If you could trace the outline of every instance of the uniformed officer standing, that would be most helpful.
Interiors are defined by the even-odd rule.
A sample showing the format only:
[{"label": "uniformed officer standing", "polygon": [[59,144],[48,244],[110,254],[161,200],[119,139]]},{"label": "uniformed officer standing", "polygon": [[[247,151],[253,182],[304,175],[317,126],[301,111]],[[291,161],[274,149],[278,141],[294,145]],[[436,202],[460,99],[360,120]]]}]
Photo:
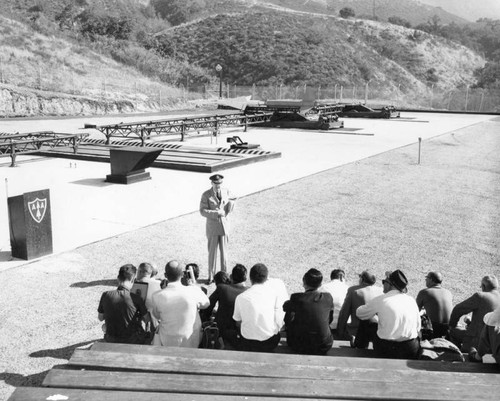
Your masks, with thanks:
[{"label": "uniformed officer standing", "polygon": [[200,202],[200,214],[206,218],[206,233],[208,241],[208,282],[212,283],[216,270],[217,248],[220,250],[220,269],[227,272],[227,248],[229,229],[229,225],[228,214],[233,210],[235,198],[230,197],[229,191],[225,188],[221,187],[224,177],[219,174],[215,174],[210,177],[212,188],[203,193]]}]

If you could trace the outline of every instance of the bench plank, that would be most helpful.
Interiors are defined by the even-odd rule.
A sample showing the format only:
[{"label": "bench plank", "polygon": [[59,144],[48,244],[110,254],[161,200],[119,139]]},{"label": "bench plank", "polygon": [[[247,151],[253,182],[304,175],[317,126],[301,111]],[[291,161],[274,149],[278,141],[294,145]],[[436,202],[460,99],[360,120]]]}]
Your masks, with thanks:
[{"label": "bench plank", "polygon": [[103,352],[77,349],[70,359],[68,365],[90,369],[128,370],[167,373],[199,374],[229,376],[275,378],[330,380],[359,381],[381,382],[385,381],[405,383],[409,381],[416,383],[433,383],[437,381],[442,383],[500,385],[499,376],[486,374],[417,371],[407,369],[401,370],[386,370],[381,366],[377,368],[326,366],[321,366],[298,364],[283,364],[270,358],[270,362],[251,362],[244,360],[223,360],[197,359],[181,356],[174,356]]},{"label": "bench plank", "polygon": [[78,389],[56,388],[18,387],[7,401],[36,401],[45,400],[49,397],[55,395],[67,396],[69,401],[139,401],[237,401],[258,401],[262,400],[279,401],[310,401],[310,399],[300,398],[255,397],[249,396],[225,395],[210,395],[209,400],[207,399],[207,395],[201,394],[163,393],[153,392],[119,391]]},{"label": "bench plank", "polygon": [[353,385],[352,381],[335,380],[293,379],[249,377],[231,377],[204,375],[168,374],[145,372],[118,372],[52,369],[45,378],[42,386],[53,387],[131,391],[146,391],[176,393],[203,394],[210,395],[219,394],[261,397],[295,397],[325,399],[334,399],[357,398],[369,400],[471,400],[476,399],[497,401],[500,390],[500,385],[474,385],[454,384],[449,386],[438,380],[441,385],[427,386],[409,381],[403,385],[399,382],[395,383],[388,381],[380,382],[358,381]]},{"label": "bench plank", "polygon": [[406,369],[436,371],[461,372],[496,373],[500,373],[500,368],[494,364],[440,362],[436,361],[408,360],[369,358],[360,358],[283,354],[274,354],[220,350],[199,349],[142,345],[115,344],[98,342],[92,346],[91,350],[110,352],[123,352],[131,354],[138,354],[172,356],[176,356],[195,359],[228,360],[238,360],[250,362],[260,362],[265,363],[271,360],[282,365],[290,365],[333,366],[351,368],[366,368],[390,370],[402,370]]}]

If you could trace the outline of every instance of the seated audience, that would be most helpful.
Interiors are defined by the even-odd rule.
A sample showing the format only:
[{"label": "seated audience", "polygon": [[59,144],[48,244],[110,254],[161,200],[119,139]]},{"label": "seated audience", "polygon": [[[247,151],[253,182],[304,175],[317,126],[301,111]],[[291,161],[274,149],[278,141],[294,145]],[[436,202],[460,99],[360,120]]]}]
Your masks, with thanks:
[{"label": "seated audience", "polygon": [[280,330],[283,324],[283,320],[284,314],[282,306],[286,299],[283,295],[282,285],[279,280],[273,280],[266,285],[268,278],[268,269],[264,264],[258,263],[251,268],[250,273],[250,279],[252,286],[247,290],[236,297],[233,318],[240,330],[240,337],[236,344],[237,349],[246,351],[271,352],[276,348],[280,340]]},{"label": "seated audience", "polygon": [[481,333],[477,350],[475,348],[471,348],[469,355],[469,359],[473,361],[481,361],[483,356],[487,354],[491,354],[499,366],[500,364],[500,308],[496,308],[494,311],[486,314],[483,319],[484,325]]},{"label": "seated audience", "polygon": [[442,287],[442,274],[438,272],[429,272],[426,276],[426,288],[421,290],[418,294],[416,299],[417,305],[420,310],[425,309],[425,312],[431,322],[433,332],[429,339],[447,336],[449,328],[448,324],[451,315],[452,307],[452,295],[450,291]]},{"label": "seated audience", "polygon": [[285,312],[285,322],[287,337],[287,343],[292,350],[298,353],[324,355],[332,347],[333,341],[333,336],[330,330],[330,323],[333,318],[333,300],[331,294],[327,292],[319,292],[318,289],[321,285],[323,277],[320,271],[314,268],[307,271],[303,277],[302,281],[305,292],[292,294],[289,300],[284,303],[283,308]]},{"label": "seated audience", "polygon": [[[452,311],[449,323],[450,329],[450,339],[464,352],[469,352],[471,347],[478,348],[479,338],[484,324],[483,319],[486,313],[491,312],[500,306],[500,293],[498,289],[498,281],[495,276],[489,275],[484,277],[481,282],[481,291],[474,294],[470,297],[456,305]],[[459,319],[464,315],[472,313],[472,317],[469,324],[466,328],[457,327]]]},{"label": "seated audience", "polygon": [[116,290],[107,291],[102,294],[98,307],[98,317],[99,321],[105,321],[105,333],[104,338],[105,342],[135,344],[144,344],[146,340],[146,334],[142,324],[149,322],[149,315],[145,304],[140,296],[130,292],[136,276],[136,267],[131,264],[127,264],[120,267],[118,275],[118,286]]},{"label": "seated audience", "polygon": [[[360,321],[356,315],[356,311],[358,307],[365,304],[383,293],[382,288],[375,285],[376,279],[375,275],[365,270],[359,276],[359,284],[349,287],[343,304],[339,314],[337,332],[340,338],[345,338],[350,340],[352,348],[367,348],[371,340],[372,343],[378,329],[377,316],[372,317],[371,319]],[[358,332],[361,323],[362,328]],[[350,317],[350,323],[348,323]]]},{"label": "seated audience", "polygon": [[370,319],[378,314],[378,327],[375,339],[373,344],[375,352],[379,357],[407,359],[416,359],[418,354],[419,347],[420,315],[415,299],[406,294],[408,281],[404,274],[401,270],[396,270],[389,274],[385,280],[382,280],[384,293],[361,306],[357,309],[356,314],[359,319],[364,320]]},{"label": "seated audience", "polygon": [[[236,324],[233,318],[236,297],[240,294],[247,290],[246,284],[247,276],[247,269],[242,264],[237,264],[233,267],[231,275],[232,283],[221,282],[216,288],[209,298],[210,300],[210,305],[206,310],[211,314],[217,304],[217,310],[215,316],[215,320],[219,329],[219,333],[223,340],[225,348],[232,347],[236,347],[238,331]],[[216,283],[227,273],[221,271],[215,274],[214,279]]]},{"label": "seated audience", "polygon": [[199,313],[199,309],[206,309],[209,305],[209,299],[197,285],[190,285],[186,286],[182,285],[181,280],[184,274],[184,268],[178,261],[172,260],[165,265],[165,275],[168,281],[167,287],[153,294],[153,314],[159,321],[159,332],[154,338],[153,344],[158,345],[197,348],[201,340],[201,321]]},{"label": "seated audience", "polygon": [[337,333],[338,317],[346,295],[347,294],[348,286],[345,279],[345,272],[340,269],[333,269],[330,276],[331,281],[325,284],[321,287],[319,291],[323,292],[327,292],[331,294],[333,299],[334,305],[333,321],[331,322],[330,327],[335,336]]},{"label": "seated audience", "polygon": [[147,293],[145,302],[147,310],[150,314],[153,327],[152,329],[153,333],[158,323],[156,319],[152,314],[153,304],[152,298],[154,293],[161,290],[161,283],[159,280],[152,278],[153,271],[153,267],[150,263],[144,262],[139,265],[137,273],[136,282],[148,283]]}]

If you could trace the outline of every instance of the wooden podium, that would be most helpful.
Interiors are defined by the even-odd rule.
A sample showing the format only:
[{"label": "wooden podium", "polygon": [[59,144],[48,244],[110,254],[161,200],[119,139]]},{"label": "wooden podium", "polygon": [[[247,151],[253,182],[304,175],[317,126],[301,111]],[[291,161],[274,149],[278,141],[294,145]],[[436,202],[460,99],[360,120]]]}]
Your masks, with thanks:
[{"label": "wooden podium", "polygon": [[143,147],[127,146],[128,147],[111,148],[110,152],[111,174],[106,176],[106,181],[114,183],[127,184],[151,179],[150,173],[145,171],[146,168],[151,166],[155,159],[159,156],[163,149],[159,149]]},{"label": "wooden podium", "polygon": [[28,260],[53,253],[50,201],[50,193],[48,188],[44,190],[36,191],[13,197],[8,197],[11,251],[13,257]]}]

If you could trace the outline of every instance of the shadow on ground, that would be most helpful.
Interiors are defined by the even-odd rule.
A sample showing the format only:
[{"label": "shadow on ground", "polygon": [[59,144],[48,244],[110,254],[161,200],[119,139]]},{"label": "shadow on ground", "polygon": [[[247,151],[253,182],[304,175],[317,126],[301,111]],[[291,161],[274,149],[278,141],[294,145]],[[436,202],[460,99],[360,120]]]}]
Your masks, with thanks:
[{"label": "shadow on ground", "polygon": [[[35,386],[33,387],[41,386],[42,383],[49,370],[48,370],[34,374],[25,376],[21,374],[4,372],[0,373],[0,381],[5,381],[6,384],[16,387],[24,387],[28,386],[30,387]],[[59,366],[64,366],[62,365],[56,365]]]},{"label": "shadow on ground", "polygon": [[96,286],[109,286],[116,287],[117,285],[117,279],[115,278],[116,279],[95,280],[96,281],[84,282],[77,282],[70,285],[71,288],[84,288]]},{"label": "shadow on ground", "polygon": [[105,181],[105,180],[104,176],[103,178],[92,178],[79,180],[71,182],[72,184],[89,186],[98,187],[104,187],[112,185],[116,185]]},{"label": "shadow on ground", "polygon": [[32,353],[28,356],[35,358],[41,358],[48,357],[69,360],[72,355],[77,348],[82,349],[88,348],[94,343],[101,339],[95,339],[97,340],[88,341],[75,344],[71,345],[61,348],[40,350]]}]

